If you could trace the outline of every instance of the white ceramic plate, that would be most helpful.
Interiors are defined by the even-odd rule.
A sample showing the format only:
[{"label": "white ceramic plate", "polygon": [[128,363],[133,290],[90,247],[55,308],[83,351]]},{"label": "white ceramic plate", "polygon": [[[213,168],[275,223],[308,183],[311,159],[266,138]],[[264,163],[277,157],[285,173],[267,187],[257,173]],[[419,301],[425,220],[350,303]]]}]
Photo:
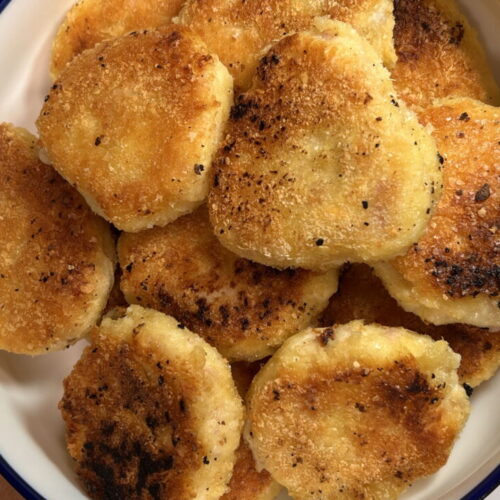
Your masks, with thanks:
[{"label": "white ceramic plate", "polygon": [[[62,391],[62,380],[78,358],[83,346],[83,342],[68,350],[34,359],[0,352],[0,470],[28,499],[67,500],[86,499],[75,478],[70,459],[65,450],[63,425],[57,407]],[[74,0],[0,0],[0,9],[7,4],[0,14],[0,121],[8,121],[35,131],[34,122],[50,83],[47,71],[50,45],[57,26]],[[500,482],[500,429],[498,416],[500,412],[500,376],[477,389],[472,397],[472,414],[446,466],[434,476],[417,482],[404,496],[404,500],[457,500],[463,497],[476,500],[481,498]],[[500,0],[460,0],[472,21],[479,30],[488,49],[491,61],[500,80]],[[500,500],[500,489],[489,497]]]}]

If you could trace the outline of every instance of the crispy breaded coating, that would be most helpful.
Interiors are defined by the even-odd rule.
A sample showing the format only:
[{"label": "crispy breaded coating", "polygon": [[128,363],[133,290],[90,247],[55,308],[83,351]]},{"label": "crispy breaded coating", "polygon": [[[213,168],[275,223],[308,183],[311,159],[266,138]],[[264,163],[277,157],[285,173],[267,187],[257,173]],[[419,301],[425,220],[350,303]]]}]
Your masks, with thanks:
[{"label": "crispy breaded coating", "polygon": [[185,27],[170,25],[159,30],[134,32],[114,40],[101,43],[74,59],[51,89],[37,122],[42,142],[54,167],[82,193],[92,208],[120,229],[133,232],[157,225],[165,225],[181,215],[191,212],[203,202],[208,192],[208,176],[212,158],[222,134],[232,101],[232,78],[217,57],[210,55],[202,41]]},{"label": "crispy breaded coating", "polygon": [[396,0],[394,11],[396,22],[394,33],[394,42],[398,58],[397,63],[392,73],[396,90],[409,107],[418,112],[425,110],[436,99],[452,96],[471,97],[490,104],[500,104],[500,91],[476,32],[458,6],[455,0]]},{"label": "crispy breaded coating", "polygon": [[132,305],[126,312],[104,319],[100,327],[93,332],[93,341],[64,382],[64,396],[59,405],[66,424],[68,448],[77,465],[77,472],[91,498],[149,499],[168,498],[172,500],[201,499],[218,499],[226,490],[233,466],[243,420],[243,406],[233,382],[227,362],[203,340],[180,325],[174,318]]},{"label": "crispy breaded coating", "polygon": [[77,55],[85,50],[93,47],[98,43],[105,40],[115,38],[131,31],[157,27],[167,24],[178,12],[184,0],[81,0],[76,2],[68,12],[59,28],[52,45],[51,64],[50,71],[54,80],[59,76],[67,64]]},{"label": "crispy breaded coating", "polygon": [[190,27],[202,37],[211,51],[219,55],[222,61],[229,69],[235,80],[235,85],[238,90],[245,90],[249,88],[263,50],[270,44],[287,35],[300,31],[311,29],[315,16],[327,16],[353,25],[363,37],[369,41],[388,67],[394,66],[396,59],[393,43],[393,29],[394,25],[393,4],[392,0],[314,0],[310,1],[278,0],[187,0],[176,21]]},{"label": "crispy breaded coating", "polygon": [[403,252],[418,239],[424,230],[441,187],[441,172],[434,141],[404,104],[398,101],[388,73],[371,47],[347,24],[320,19],[317,32],[304,32],[284,38],[270,49],[259,65],[258,76],[251,90],[239,96],[233,108],[225,140],[214,163],[214,172],[208,205],[215,233],[223,245],[237,254],[261,263],[281,268],[295,266],[316,270],[332,267],[347,261],[371,261],[390,258]]},{"label": "crispy breaded coating", "polygon": [[39,160],[35,137],[23,129],[4,123],[0,127],[0,231],[2,238],[0,249],[0,349],[16,353],[34,355],[61,349],[70,345],[87,333],[99,318],[107,300],[113,281],[115,255],[113,243],[108,225],[92,213],[81,196],[51,168]]},{"label": "crispy breaded coating", "polygon": [[469,401],[455,373],[460,359],[444,341],[435,342],[430,338],[399,328],[388,328],[356,321],[346,325],[320,329],[309,329],[288,339],[255,378],[247,397],[248,413],[245,436],[259,465],[265,467],[277,481],[285,486],[294,498],[317,500],[352,499],[394,499],[416,479],[433,473],[445,464],[454,442],[469,415]]},{"label": "crispy breaded coating", "polygon": [[382,283],[368,266],[363,264],[358,264],[347,267],[341,276],[339,283],[339,290],[332,298],[322,317],[321,324],[326,325],[337,323],[342,324],[358,319],[362,319],[369,323],[377,323],[388,326],[401,327],[423,334],[429,335],[436,340],[442,339],[448,342],[451,348],[462,356],[458,373],[460,382],[475,387],[492,377],[500,365],[500,336],[498,332],[492,332],[488,330],[461,324],[456,324],[437,326],[425,323],[417,315],[404,311],[385,289]]},{"label": "crispy breaded coating", "polygon": [[122,233],[118,247],[119,259],[123,272],[121,287],[128,302],[150,307],[173,316],[213,345],[229,360],[256,360],[271,354],[290,336],[312,324],[327,305],[330,297],[337,289],[337,269],[319,273],[297,269],[280,271],[241,258],[222,247],[212,232],[205,206],[163,228],[156,228],[137,234]]},{"label": "crispy breaded coating", "polygon": [[441,154],[444,168],[444,192],[425,234],[405,255],[387,263],[375,264],[376,271],[391,295],[395,297],[403,308],[418,315],[424,320],[435,324],[462,323],[499,330],[500,326],[500,206],[500,109],[466,98],[458,98],[440,102],[421,114],[421,121],[431,126]]}]

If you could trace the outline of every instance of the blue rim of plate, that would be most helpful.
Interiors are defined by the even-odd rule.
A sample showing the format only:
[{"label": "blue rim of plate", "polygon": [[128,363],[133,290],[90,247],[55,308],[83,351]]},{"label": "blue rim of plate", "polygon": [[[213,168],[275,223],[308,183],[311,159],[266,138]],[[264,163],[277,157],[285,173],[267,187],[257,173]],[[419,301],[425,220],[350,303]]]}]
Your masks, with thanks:
[{"label": "blue rim of plate", "polygon": [[[39,494],[12,468],[4,458],[0,454],[0,474],[27,500],[47,500]],[[488,495],[494,491],[496,487],[500,485],[500,464],[485,478],[475,487],[470,492],[463,496],[461,500],[484,500]]]},{"label": "blue rim of plate", "polygon": [[0,14],[7,5],[10,1],[11,0],[0,0]]},{"label": "blue rim of plate", "polygon": [[[34,490],[8,463],[0,453],[0,474],[27,500],[46,500]],[[494,470],[466,495],[460,500],[483,500],[500,485],[500,464]],[[0,0],[0,14],[11,1],[12,0]]]}]

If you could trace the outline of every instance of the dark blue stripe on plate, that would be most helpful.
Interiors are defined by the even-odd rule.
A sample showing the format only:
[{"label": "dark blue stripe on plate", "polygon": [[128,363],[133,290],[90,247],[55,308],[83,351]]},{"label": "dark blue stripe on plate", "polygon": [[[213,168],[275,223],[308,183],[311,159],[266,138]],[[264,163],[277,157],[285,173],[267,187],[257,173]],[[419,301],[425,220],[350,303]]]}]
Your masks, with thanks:
[{"label": "dark blue stripe on plate", "polygon": [[[29,484],[24,481],[10,465],[6,462],[4,458],[0,454],[0,474],[27,500],[46,500],[42,496],[37,493]],[[0,6],[1,9],[1,3]]]},{"label": "dark blue stripe on plate", "polygon": [[7,5],[10,1],[11,0],[0,0],[0,12],[4,11],[3,10]]}]

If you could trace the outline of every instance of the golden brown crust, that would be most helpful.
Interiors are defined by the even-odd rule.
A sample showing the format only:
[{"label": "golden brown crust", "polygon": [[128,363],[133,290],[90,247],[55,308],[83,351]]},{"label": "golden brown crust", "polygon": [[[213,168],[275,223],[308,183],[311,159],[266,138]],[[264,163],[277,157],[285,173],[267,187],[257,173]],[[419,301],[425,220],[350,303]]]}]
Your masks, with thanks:
[{"label": "golden brown crust", "polygon": [[0,251],[0,348],[13,352],[33,355],[64,348],[86,334],[99,318],[113,283],[114,261],[114,247],[108,225],[92,213],[81,196],[52,169],[39,160],[35,137],[26,131],[7,124],[0,124],[0,231],[3,236]]},{"label": "golden brown crust", "polygon": [[498,332],[491,332],[487,330],[462,324],[457,324],[438,326],[425,323],[417,316],[403,310],[384,288],[382,283],[367,265],[359,264],[347,267],[342,274],[339,283],[339,290],[332,298],[328,307],[321,320],[321,324],[326,325],[347,323],[353,320],[362,319],[369,323],[377,323],[388,326],[401,327],[430,336],[436,340],[445,339],[454,351],[462,355],[458,374],[461,382],[475,387],[492,377],[500,365],[500,336]]},{"label": "golden brown crust", "polygon": [[65,70],[51,90],[37,122],[42,142],[54,167],[84,195],[92,208],[120,229],[138,231],[157,224],[164,225],[201,204],[208,191],[208,176],[213,154],[220,138],[232,101],[232,78],[217,57],[210,55],[201,40],[185,27],[169,25],[157,30],[134,32],[114,40],[103,42],[79,55]]},{"label": "golden brown crust", "polygon": [[474,98],[490,104],[500,104],[500,91],[495,81],[485,55],[475,31],[461,12],[455,0],[396,0],[395,5],[395,12],[396,23],[394,33],[394,41],[398,59],[396,66],[392,72],[396,89],[400,95],[411,108],[420,111],[431,105],[434,99],[452,96],[462,96]]},{"label": "golden brown crust", "polygon": [[77,55],[85,50],[93,47],[99,42],[117,37],[131,31],[157,27],[169,23],[172,17],[177,14],[184,0],[80,0],[69,10],[54,39],[52,48],[51,73],[54,80],[58,77],[66,65]]},{"label": "golden brown crust", "polygon": [[244,440],[242,440],[236,454],[236,462],[233,470],[233,474],[229,485],[230,491],[221,497],[221,500],[270,500],[274,499],[280,490],[281,486],[273,480],[268,472],[264,470],[257,472],[254,459],[252,453]]},{"label": "golden brown crust", "polygon": [[208,345],[193,333],[178,328],[175,320],[159,313],[132,306],[124,315],[117,313],[115,319],[107,318],[93,333],[93,341],[64,382],[64,396],[59,405],[66,424],[68,448],[77,465],[77,472],[92,498],[168,499],[179,500],[198,498],[217,499],[224,493],[234,461],[242,420],[242,407],[225,361]]},{"label": "golden brown crust", "polygon": [[223,245],[239,255],[264,264],[282,268],[292,266],[314,269],[325,269],[347,261],[373,261],[400,254],[421,236],[441,187],[441,173],[434,141],[404,104],[397,101],[389,75],[372,49],[353,29],[344,23],[319,20],[317,32],[304,32],[284,38],[271,48],[261,61],[253,87],[246,93],[239,96],[233,109],[224,144],[215,160],[213,180],[208,205],[215,233]]},{"label": "golden brown crust", "polygon": [[259,373],[252,384],[247,400],[249,411],[245,435],[258,461],[297,498],[310,499],[370,498],[394,499],[417,478],[433,473],[446,462],[452,446],[468,415],[470,405],[463,389],[458,383],[456,374],[459,358],[444,342],[436,342],[408,331],[354,322],[345,325],[322,329],[312,329],[290,338]]},{"label": "golden brown crust", "polygon": [[[405,283],[404,287],[400,287],[384,274],[385,267],[381,266],[380,275],[392,295],[396,297],[403,307],[436,324],[460,322],[482,327],[500,328],[500,246],[498,236],[500,225],[500,168],[498,161],[500,154],[499,132],[500,126],[500,109],[467,98],[440,101],[420,115],[422,122],[431,126],[441,154],[444,168],[444,191],[424,235],[405,256],[397,258],[390,263],[392,270],[398,274]],[[419,304],[425,306],[419,310]]]},{"label": "golden brown crust", "polygon": [[190,27],[202,37],[211,51],[219,55],[222,61],[229,69],[235,80],[235,86],[240,90],[248,89],[263,51],[267,46],[284,36],[312,28],[314,17],[327,16],[351,24],[372,44],[379,55],[390,68],[396,61],[392,37],[394,22],[392,0],[317,0],[305,2],[295,2],[291,0],[245,0],[188,0],[179,15],[178,21]]},{"label": "golden brown crust", "polygon": [[136,303],[170,314],[204,338],[230,360],[255,360],[271,354],[289,336],[312,324],[327,304],[329,298],[336,290],[337,272],[315,273],[303,270],[290,270],[280,271],[240,258],[224,248],[212,233],[205,206],[163,228],[156,228],[137,234],[122,234],[119,243],[119,258],[123,273],[121,287],[129,303]]}]

